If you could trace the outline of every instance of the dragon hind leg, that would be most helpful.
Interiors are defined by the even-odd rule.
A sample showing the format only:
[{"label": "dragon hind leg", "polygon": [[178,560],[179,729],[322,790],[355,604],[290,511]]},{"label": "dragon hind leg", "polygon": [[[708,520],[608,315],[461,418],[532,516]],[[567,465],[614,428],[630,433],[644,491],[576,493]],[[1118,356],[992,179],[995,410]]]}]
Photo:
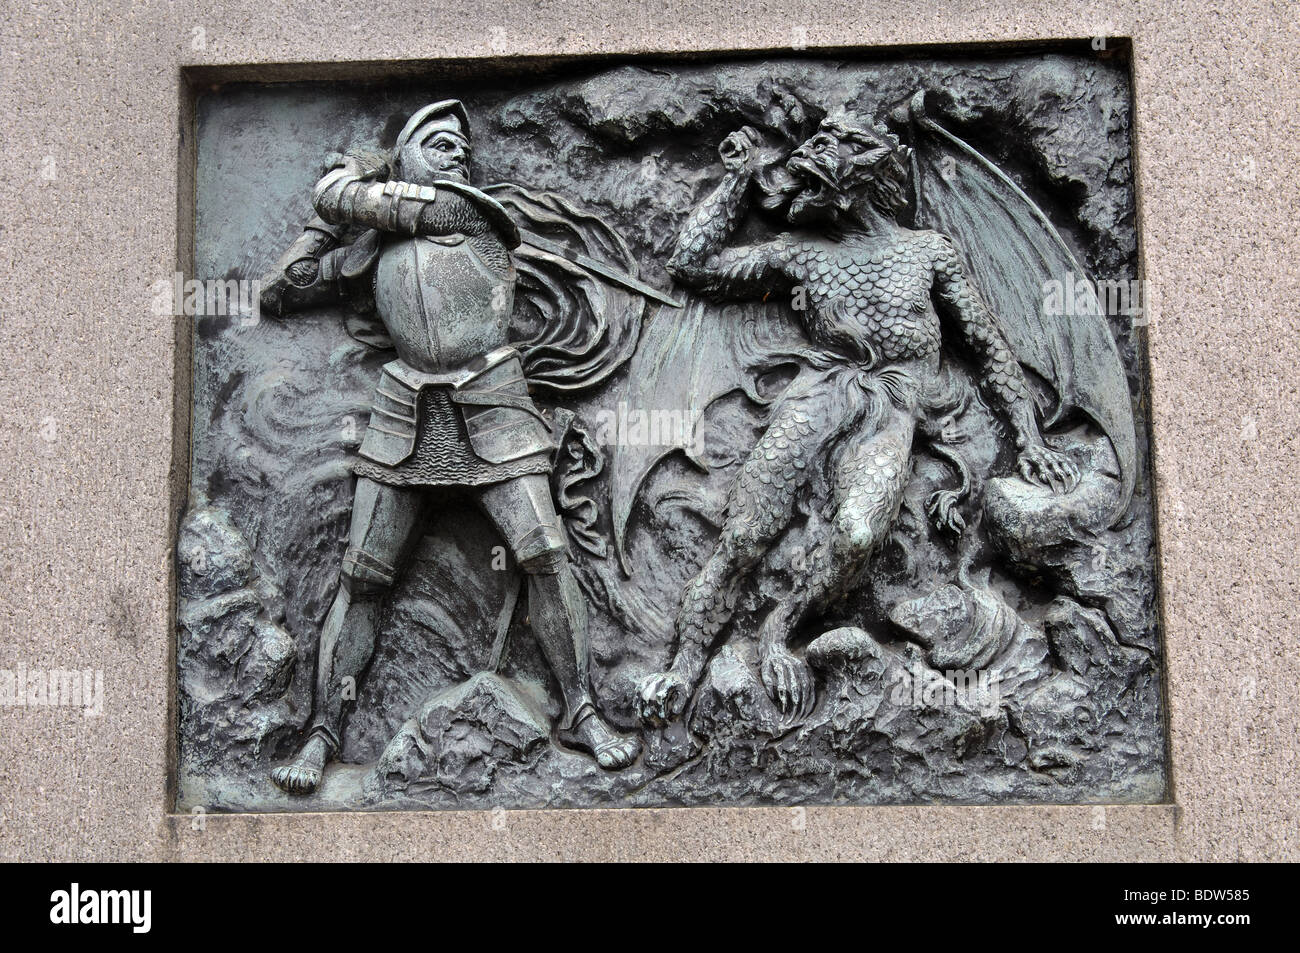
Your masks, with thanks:
[{"label": "dragon hind leg", "polygon": [[832,468],[831,515],[825,528],[825,538],[812,547],[802,568],[792,566],[797,576],[788,594],[771,609],[759,632],[760,674],[771,698],[786,715],[806,716],[815,701],[812,679],[805,663],[788,650],[787,640],[808,614],[823,613],[845,597],[858,582],[873,553],[887,536],[898,513],[911,468],[911,448],[914,420],[907,412],[899,410],[889,416],[880,429],[848,440],[838,451]]},{"label": "dragon hind leg", "polygon": [[714,644],[732,618],[741,582],[761,561],[790,524],[828,438],[823,428],[814,425],[814,420],[826,417],[825,407],[835,396],[827,389],[778,406],[766,431],[745,460],[733,485],[719,539],[700,572],[684,590],[676,623],[676,648],[668,670],[646,676],[639,687],[641,717],[651,725],[670,721],[680,715],[696,688]]}]

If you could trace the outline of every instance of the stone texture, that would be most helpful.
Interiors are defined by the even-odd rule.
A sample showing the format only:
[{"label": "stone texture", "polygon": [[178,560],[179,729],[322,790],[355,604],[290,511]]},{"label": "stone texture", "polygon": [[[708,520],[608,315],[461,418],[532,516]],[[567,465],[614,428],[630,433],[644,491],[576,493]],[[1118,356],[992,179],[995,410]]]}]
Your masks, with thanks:
[{"label": "stone texture", "polygon": [[403,791],[430,783],[460,793],[478,794],[489,790],[498,766],[532,765],[549,737],[549,721],[537,709],[536,703],[524,698],[512,685],[493,673],[483,672],[428,699],[416,718],[407,723],[386,746],[369,780],[375,797],[383,797],[387,790],[393,788]]},{"label": "stone texture", "polygon": [[214,750],[225,750],[244,771],[253,769],[263,751],[291,734],[295,726],[291,706],[285,697],[298,656],[290,634],[266,613],[264,601],[270,601],[261,577],[255,571],[249,546],[225,513],[208,507],[189,511],[179,533],[178,590],[185,602],[178,619],[178,703],[182,745],[193,746],[186,754],[196,767]]},{"label": "stone texture", "polygon": [[[1298,697],[1293,604],[1297,585],[1293,408],[1300,354],[1295,315],[1300,241],[1289,226],[1300,198],[1292,124],[1300,21],[1285,5],[1248,0],[1225,13],[1204,2],[1109,3],[1073,10],[1046,1],[965,7],[897,2],[859,8],[820,2],[573,6],[544,21],[499,4],[468,3],[455,8],[399,3],[377,18],[368,6],[240,3],[42,4],[15,10],[0,34],[6,182],[0,193],[0,287],[6,303],[0,332],[11,366],[0,382],[4,584],[0,666],[76,664],[105,670],[106,716],[95,721],[59,711],[0,710],[8,757],[0,788],[0,855],[6,859],[595,858],[1296,859]],[[970,43],[1092,36],[1100,31],[1133,37],[1139,205],[1144,270],[1161,297],[1148,334],[1174,804],[1140,807],[702,809],[510,813],[499,826],[472,812],[190,818],[168,815],[173,712],[172,550],[187,448],[185,328],[150,313],[150,285],[172,274],[186,242],[188,178],[176,171],[193,143],[176,144],[179,66],[204,83],[225,63],[248,79],[359,75],[362,61],[417,59],[785,47],[797,39],[813,45]]]}]

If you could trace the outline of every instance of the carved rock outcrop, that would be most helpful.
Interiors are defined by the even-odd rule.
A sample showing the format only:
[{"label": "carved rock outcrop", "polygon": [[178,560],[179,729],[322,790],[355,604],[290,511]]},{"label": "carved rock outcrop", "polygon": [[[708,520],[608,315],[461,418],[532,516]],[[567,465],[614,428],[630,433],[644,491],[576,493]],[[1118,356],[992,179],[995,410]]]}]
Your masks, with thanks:
[{"label": "carved rock outcrop", "polygon": [[225,511],[205,506],[187,513],[178,540],[179,612],[178,658],[180,715],[182,743],[198,764],[218,757],[252,765],[271,741],[286,735],[293,727],[293,714],[285,697],[296,662],[295,644],[286,630],[267,616],[264,606],[265,586],[254,567],[250,548]]}]

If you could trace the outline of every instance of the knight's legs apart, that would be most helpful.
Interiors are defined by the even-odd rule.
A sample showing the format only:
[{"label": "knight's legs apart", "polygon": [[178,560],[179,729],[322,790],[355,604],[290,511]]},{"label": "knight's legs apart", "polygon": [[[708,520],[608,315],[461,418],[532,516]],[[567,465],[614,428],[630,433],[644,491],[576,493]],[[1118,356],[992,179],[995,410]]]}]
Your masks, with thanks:
[{"label": "knight's legs apart", "polygon": [[349,545],[344,557],[337,594],[321,631],[317,665],[312,732],[323,735],[335,752],[340,745],[345,703],[355,698],[358,677],[372,658],[381,602],[394,583],[402,561],[414,539],[422,501],[420,490],[383,485],[365,478],[358,479],[352,514]]}]

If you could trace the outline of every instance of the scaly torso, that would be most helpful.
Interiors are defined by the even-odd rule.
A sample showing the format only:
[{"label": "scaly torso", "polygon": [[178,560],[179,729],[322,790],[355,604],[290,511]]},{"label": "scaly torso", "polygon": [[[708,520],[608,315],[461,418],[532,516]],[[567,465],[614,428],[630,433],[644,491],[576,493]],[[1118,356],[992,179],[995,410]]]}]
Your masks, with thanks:
[{"label": "scaly torso", "polygon": [[816,346],[862,361],[889,363],[917,361],[937,367],[941,344],[940,322],[931,300],[935,255],[941,250],[931,233],[905,233],[899,238],[882,242],[863,241],[796,240],[789,251],[789,277],[805,290],[807,307],[800,313],[807,335]]}]

